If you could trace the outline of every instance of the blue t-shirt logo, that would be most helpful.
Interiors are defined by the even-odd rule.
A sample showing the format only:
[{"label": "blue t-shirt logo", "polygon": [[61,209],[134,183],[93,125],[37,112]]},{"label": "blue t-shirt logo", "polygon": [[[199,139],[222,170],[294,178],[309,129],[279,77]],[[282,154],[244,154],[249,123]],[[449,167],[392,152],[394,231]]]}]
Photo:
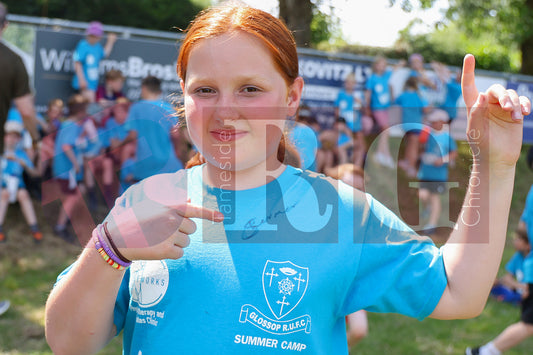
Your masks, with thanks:
[{"label": "blue t-shirt logo", "polygon": [[130,288],[132,301],[137,303],[141,307],[145,308],[154,306],[160,302],[167,292],[169,280],[169,273],[167,263],[163,260],[157,260],[153,261],[139,261],[132,264],[131,271]]},{"label": "blue t-shirt logo", "polygon": [[308,335],[311,330],[311,317],[307,314],[291,319],[283,319],[296,308],[304,296],[307,290],[309,271],[308,267],[301,267],[289,261],[279,262],[267,260],[264,267],[262,275],[262,281],[264,293],[268,306],[275,319],[271,318],[270,315],[266,315],[254,305],[248,304],[242,305],[239,320],[242,324],[247,322],[268,333],[280,335],[288,334],[303,331]]},{"label": "blue t-shirt logo", "polygon": [[271,311],[277,319],[281,319],[293,310],[299,303],[303,297],[307,289],[308,279],[308,268],[298,266],[289,261],[279,262],[267,261],[264,268],[262,280],[265,297]]}]

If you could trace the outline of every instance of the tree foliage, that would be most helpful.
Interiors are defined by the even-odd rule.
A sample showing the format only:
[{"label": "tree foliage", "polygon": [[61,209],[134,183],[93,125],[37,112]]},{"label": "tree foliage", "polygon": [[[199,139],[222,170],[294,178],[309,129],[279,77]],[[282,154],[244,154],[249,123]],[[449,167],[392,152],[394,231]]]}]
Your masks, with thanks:
[{"label": "tree foliage", "polygon": [[[505,67],[505,61],[512,62],[500,49],[506,47],[512,49],[518,48],[521,54],[521,72],[533,75],[533,0],[450,0],[446,16],[449,23],[453,24],[474,42],[485,42],[480,48],[482,53],[473,53],[477,56],[484,55],[488,66],[491,63],[500,67]],[[399,2],[403,10],[410,11],[413,7],[413,3],[417,2],[422,8],[428,8],[434,5],[435,0],[389,0],[391,5]]]},{"label": "tree foliage", "polygon": [[38,16],[88,22],[94,20],[98,20],[106,24],[167,31],[177,28],[186,28],[188,24],[203,7],[197,1],[185,0],[159,0],[155,1],[149,0],[93,0],[89,2],[82,0],[4,0],[10,13],[22,15]]}]

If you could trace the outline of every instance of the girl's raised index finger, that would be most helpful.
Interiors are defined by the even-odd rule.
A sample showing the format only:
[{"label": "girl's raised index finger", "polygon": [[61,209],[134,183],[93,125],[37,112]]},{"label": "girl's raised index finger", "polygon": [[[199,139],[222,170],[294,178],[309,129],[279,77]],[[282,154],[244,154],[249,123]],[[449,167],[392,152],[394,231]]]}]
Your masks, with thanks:
[{"label": "girl's raised index finger", "polygon": [[476,86],[475,81],[475,57],[471,54],[467,54],[464,58],[463,64],[462,73],[461,83],[463,96],[466,106],[468,110],[474,105],[478,97],[479,93]]}]

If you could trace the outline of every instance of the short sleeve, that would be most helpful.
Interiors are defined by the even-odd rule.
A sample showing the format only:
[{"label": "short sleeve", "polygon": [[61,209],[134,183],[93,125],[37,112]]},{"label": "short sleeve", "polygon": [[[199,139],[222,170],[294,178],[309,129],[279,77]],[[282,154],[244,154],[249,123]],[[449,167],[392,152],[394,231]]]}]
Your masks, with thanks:
[{"label": "short sleeve", "polygon": [[519,270],[518,264],[519,260],[518,259],[519,256],[516,252],[507,263],[505,266],[506,271],[514,275],[516,274],[517,270]]},{"label": "short sleeve", "polygon": [[76,61],[80,62],[84,60],[85,54],[84,48],[83,41],[79,41],[73,53],[73,61],[76,62]]},{"label": "short sleeve", "polygon": [[372,90],[373,88],[373,75],[371,75],[368,79],[365,84],[365,89],[368,90]]},{"label": "short sleeve", "polygon": [[123,125],[125,131],[128,132],[133,131],[131,130],[137,131],[136,122],[138,114],[138,105],[134,104],[130,107],[130,109],[127,118]]},{"label": "short sleeve", "polygon": [[457,144],[455,140],[450,136],[450,146],[449,151],[452,152],[457,151]]},{"label": "short sleeve", "polygon": [[429,106],[428,99],[427,101],[424,97],[420,96],[420,107],[423,108],[427,107]]},{"label": "short sleeve", "polygon": [[336,98],[334,102],[334,107],[337,108],[340,106],[340,103],[342,99],[342,91],[341,89],[338,93]]},{"label": "short sleeve", "polygon": [[19,158],[23,160],[26,165],[27,166],[31,169],[35,168],[33,163],[29,158],[25,151],[18,151],[19,157]]},{"label": "short sleeve", "polygon": [[419,236],[394,214],[377,201],[368,195],[369,211],[364,232],[362,249],[356,276],[349,291],[344,310],[345,315],[361,308],[374,312],[389,313],[397,313],[416,318],[420,320],[430,315],[438,303],[447,285],[447,279],[442,254],[429,238]]},{"label": "short sleeve", "polygon": [[18,98],[31,93],[29,85],[29,78],[24,64],[22,60],[19,56],[16,56],[16,61],[14,69],[16,74],[15,76],[15,80],[13,84],[13,97]]}]

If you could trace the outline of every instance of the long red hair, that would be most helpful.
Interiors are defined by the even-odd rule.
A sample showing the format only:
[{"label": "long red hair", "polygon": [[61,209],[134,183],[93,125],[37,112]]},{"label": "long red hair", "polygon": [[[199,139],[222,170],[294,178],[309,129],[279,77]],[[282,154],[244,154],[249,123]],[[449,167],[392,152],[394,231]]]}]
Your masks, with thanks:
[{"label": "long red hair", "polygon": [[[237,31],[242,31],[252,35],[260,40],[270,52],[275,65],[289,87],[298,76],[299,65],[295,40],[292,34],[281,20],[263,11],[247,6],[230,4],[210,8],[200,13],[189,26],[186,31],[186,35],[181,45],[177,63],[177,73],[180,79],[185,81],[187,74],[187,68],[191,50],[194,48],[195,44],[202,40]],[[277,153],[278,161],[297,166],[301,165],[297,151],[284,134],[280,142]],[[202,164],[205,160],[198,152],[186,165],[186,167]]]}]

